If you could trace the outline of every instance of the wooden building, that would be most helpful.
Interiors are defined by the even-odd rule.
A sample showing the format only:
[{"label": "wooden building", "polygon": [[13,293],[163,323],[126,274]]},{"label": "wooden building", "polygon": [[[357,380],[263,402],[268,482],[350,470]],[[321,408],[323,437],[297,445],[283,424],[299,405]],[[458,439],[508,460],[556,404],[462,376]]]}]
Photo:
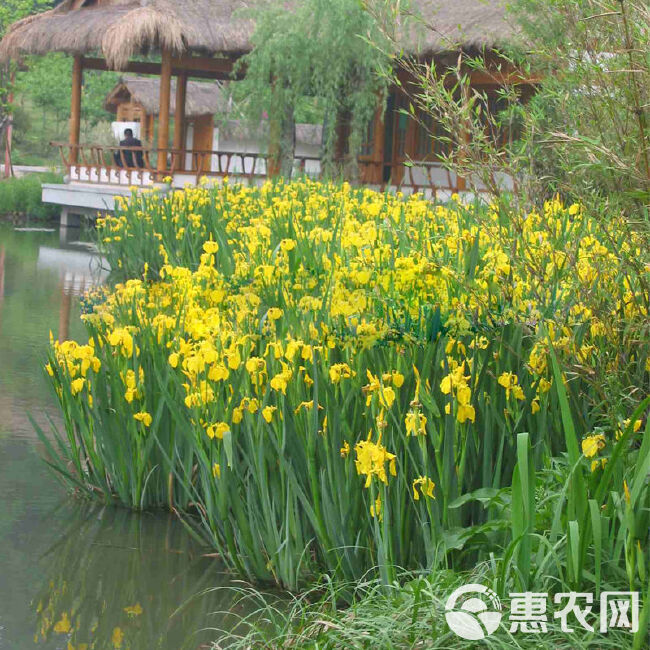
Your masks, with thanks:
[{"label": "wooden building", "polygon": [[[140,124],[140,139],[150,145],[154,145],[155,127],[156,121],[160,113],[160,81],[157,77],[124,76],[107,96],[104,106],[107,111],[116,115],[117,122],[134,122]],[[210,150],[213,145],[215,115],[227,113],[229,94],[220,82],[210,82],[188,81],[186,92],[184,135],[191,134],[189,143],[185,137],[181,139],[190,150]],[[169,113],[174,119],[176,115],[175,101],[177,94],[176,80],[172,80]]]},{"label": "wooden building", "polygon": [[[227,175],[236,157],[244,155],[235,151],[218,153],[198,150],[208,142],[192,142],[192,166],[185,165],[189,88],[188,79],[233,80],[236,61],[250,50],[254,24],[236,12],[247,3],[242,0],[65,0],[54,9],[13,24],[0,45],[0,61],[27,55],[65,52],[74,57],[70,131],[69,141],[59,146],[71,180],[68,196],[80,184],[117,185],[148,184],[171,174],[174,186],[196,181],[201,175]],[[158,76],[159,111],[155,147],[146,148],[144,169],[122,170],[112,168],[113,151],[79,141],[83,71],[113,69],[133,74]],[[409,80],[392,89],[386,106],[378,110],[359,158],[362,181],[377,187],[392,186],[408,191],[457,191],[467,188],[465,179],[456,178],[436,162],[442,142],[430,135],[436,125],[427,124],[424,115],[411,119],[401,111],[409,101],[404,91]],[[508,24],[502,0],[412,0],[411,8],[422,20],[408,21],[400,27],[399,44],[405,56],[442,64],[455,61],[459,47],[470,53],[493,51],[513,37],[513,28]],[[242,174],[253,182],[275,168],[273,161],[267,167],[265,155],[258,154],[264,164],[241,164]],[[471,81],[476,87],[496,90],[499,82],[476,74]],[[160,63],[143,60],[142,55],[160,53]],[[305,170],[310,160],[297,160],[297,170]],[[345,150],[345,124],[341,125],[341,149]],[[172,113],[174,117],[173,138],[170,129]],[[123,111],[137,109],[135,104]],[[151,136],[150,123],[145,130]]]},{"label": "wooden building", "polygon": [[[182,139],[186,153],[182,171],[193,171],[191,152],[212,152],[214,158],[223,153],[240,154],[246,156],[246,169],[236,157],[231,162],[228,173],[237,175],[251,173],[250,166],[255,162],[252,157],[263,155],[269,150],[270,131],[267,119],[254,124],[239,115],[233,103],[226,83],[189,81],[187,87],[185,114],[185,132]],[[104,104],[105,109],[116,116],[115,124],[121,141],[124,129],[136,127],[136,134],[147,148],[154,145],[158,117],[160,113],[160,79],[156,77],[124,76],[108,94]],[[307,172],[315,176],[320,170],[320,160],[322,141],[322,125],[295,124],[295,153],[298,165],[301,159],[308,159]],[[176,81],[172,79],[170,116],[175,117]],[[213,172],[218,166],[218,161],[212,160],[209,171]]]}]

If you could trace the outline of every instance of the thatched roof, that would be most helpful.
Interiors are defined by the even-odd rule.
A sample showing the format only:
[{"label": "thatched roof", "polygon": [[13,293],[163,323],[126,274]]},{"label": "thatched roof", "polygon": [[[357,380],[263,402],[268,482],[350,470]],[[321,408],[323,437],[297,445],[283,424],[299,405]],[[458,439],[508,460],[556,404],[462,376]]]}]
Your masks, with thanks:
[{"label": "thatched roof", "polygon": [[399,37],[402,46],[406,52],[419,55],[428,55],[458,50],[459,48],[479,50],[483,48],[493,48],[511,42],[517,31],[506,11],[506,0],[412,0],[405,11],[412,18],[407,18],[402,21],[402,31]]},{"label": "thatched roof", "polygon": [[[43,54],[54,51],[76,54],[101,53],[112,67],[119,69],[124,67],[130,58],[140,53],[167,47],[176,53],[191,52],[237,56],[250,50],[254,26],[251,20],[242,18],[238,10],[247,5],[247,0],[65,0],[58,7],[44,13],[26,18],[13,25],[0,45],[0,60],[27,54]],[[406,52],[423,55],[455,49],[459,46],[468,47],[496,46],[510,38],[513,31],[505,19],[504,0],[411,0],[411,8],[424,19],[419,28],[416,20],[404,23],[400,40]]]},{"label": "thatched roof", "polygon": [[[148,114],[158,115],[160,111],[160,79],[156,77],[146,77],[124,76],[108,95],[105,101],[105,107],[107,111],[115,113],[119,104],[130,101],[140,104]],[[185,115],[191,118],[203,115],[211,115],[228,110],[228,93],[219,82],[205,82],[189,81],[187,86]],[[175,78],[172,82],[172,88],[170,104],[170,112],[175,113],[176,81]]]},{"label": "thatched roof", "polygon": [[101,53],[112,68],[123,69],[130,58],[141,53],[166,47],[177,53],[192,51],[210,54],[240,54],[250,49],[249,40],[254,27],[250,21],[234,17],[232,13],[244,6],[245,0],[85,0],[64,0],[59,6],[44,13],[21,20],[12,26],[0,45],[0,59],[15,58],[25,54],[43,54],[54,51],[78,54]]}]

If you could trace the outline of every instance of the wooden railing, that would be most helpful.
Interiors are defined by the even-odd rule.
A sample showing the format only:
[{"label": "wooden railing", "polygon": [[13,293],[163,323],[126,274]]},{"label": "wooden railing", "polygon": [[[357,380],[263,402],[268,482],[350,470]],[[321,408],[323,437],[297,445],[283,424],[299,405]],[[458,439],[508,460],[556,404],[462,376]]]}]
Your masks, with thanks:
[{"label": "wooden railing", "polygon": [[[229,175],[250,180],[263,179],[267,177],[268,156],[264,154],[205,150],[167,149],[152,149],[144,147],[93,145],[73,145],[53,141],[52,145],[58,148],[64,166],[72,181],[110,184],[147,185],[175,174],[192,177],[197,181],[202,177],[223,177]],[[320,173],[320,159],[296,155],[294,159],[294,173],[316,176]],[[164,171],[159,171],[158,162],[161,155],[165,157]]]},{"label": "wooden railing", "polygon": [[[133,185],[142,186],[152,184],[156,166],[152,159],[152,151],[144,147],[119,147],[99,145],[71,145],[67,143],[54,142],[50,144],[58,148],[62,162],[72,181],[106,184]],[[139,157],[141,158],[142,165],[138,167]]]},{"label": "wooden railing", "polygon": [[391,163],[368,161],[359,161],[360,180],[367,185],[374,186],[383,191],[388,188],[415,194],[419,192],[435,197],[438,192],[456,192],[462,189],[462,183],[459,177],[439,163],[431,162],[407,162]]},{"label": "wooden railing", "polygon": [[[72,181],[88,183],[134,186],[147,186],[171,176],[179,183],[192,182],[197,183],[203,177],[234,177],[251,182],[257,182],[267,178],[269,156],[262,153],[247,153],[204,150],[166,149],[152,149],[145,147],[129,147],[94,145],[71,145],[67,143],[51,143],[59,149],[62,161]],[[441,191],[447,194],[464,189],[464,182],[457,175],[435,162],[389,163],[359,160],[359,176],[363,184],[382,190],[389,188],[409,193],[421,192],[434,199]],[[295,156],[293,171],[295,175],[306,175],[316,178],[321,176],[321,160],[313,157]],[[160,155],[165,156],[164,172],[157,169]]]}]

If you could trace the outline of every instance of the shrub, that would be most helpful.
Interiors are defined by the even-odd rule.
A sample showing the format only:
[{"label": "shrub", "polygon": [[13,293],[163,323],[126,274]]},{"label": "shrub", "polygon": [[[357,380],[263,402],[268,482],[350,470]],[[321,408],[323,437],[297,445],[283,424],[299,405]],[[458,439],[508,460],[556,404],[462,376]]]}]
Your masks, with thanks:
[{"label": "shrub", "polygon": [[62,177],[54,172],[41,174],[31,174],[18,178],[11,178],[0,181],[0,214],[19,214],[44,220],[56,218],[60,211],[59,206],[44,204],[41,199],[42,193],[42,183],[53,183],[62,182]]}]

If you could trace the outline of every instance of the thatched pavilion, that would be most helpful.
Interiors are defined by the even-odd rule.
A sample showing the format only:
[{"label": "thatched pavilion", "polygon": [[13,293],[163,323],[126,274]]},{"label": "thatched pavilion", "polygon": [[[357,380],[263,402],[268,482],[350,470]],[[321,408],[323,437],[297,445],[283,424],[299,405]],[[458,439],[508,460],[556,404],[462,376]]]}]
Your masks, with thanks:
[{"label": "thatched pavilion", "polygon": [[[140,137],[147,145],[153,143],[156,117],[160,114],[160,81],[157,77],[124,76],[109,93],[104,103],[104,108],[109,112],[115,114],[117,122],[134,122],[140,125]],[[227,112],[229,95],[220,82],[210,82],[188,81],[184,114],[186,121],[186,132],[188,136],[183,139],[183,146],[188,148],[187,139],[191,142],[189,150],[210,150],[213,144],[214,122],[214,114]],[[176,107],[177,81],[172,79],[170,115],[175,116],[177,112]]]},{"label": "thatched pavilion", "polygon": [[[156,153],[146,151],[147,169],[136,177],[144,184],[180,170],[179,161],[188,153],[183,151],[189,77],[217,80],[231,79],[237,58],[250,51],[254,25],[237,11],[248,4],[243,0],[64,0],[59,6],[42,14],[26,18],[12,26],[0,45],[0,60],[50,52],[65,52],[74,57],[73,85],[69,141],[62,149],[66,164],[76,179],[101,183],[125,182],[122,176],[104,168],[107,154],[79,143],[82,79],[84,70],[114,70],[159,76],[159,121]],[[453,60],[459,46],[470,51],[495,48],[512,37],[512,30],[506,21],[503,0],[412,0],[411,8],[423,18],[418,28],[417,21],[404,28],[400,37],[405,53],[420,58]],[[419,120],[406,119],[399,110],[405,101],[401,89],[395,88],[386,109],[378,112],[360,158],[363,181],[376,185],[407,183],[404,161],[420,159],[428,164],[435,155],[435,145],[418,126]],[[464,182],[438,170],[433,178],[429,172],[422,183],[455,190],[464,188]],[[173,147],[169,146],[172,90],[175,96],[176,113],[174,122]],[[160,63],[135,59],[151,53],[160,53]],[[488,86],[495,81],[477,76],[472,83]],[[78,176],[81,166],[86,167],[86,176]],[[155,165],[149,158],[150,153],[156,157]],[[417,186],[411,173],[410,184]],[[207,172],[199,167],[197,175]],[[172,76],[178,79],[172,87]]]},{"label": "thatched pavilion", "polygon": [[[0,59],[15,58],[28,54],[45,54],[51,52],[64,52],[74,56],[70,140],[72,162],[78,159],[80,124],[82,76],[85,69],[112,69],[160,76],[160,106],[158,142],[159,152],[168,150],[171,86],[172,76],[177,76],[176,97],[177,114],[175,122],[174,147],[181,150],[188,77],[229,80],[233,71],[234,61],[248,49],[252,26],[246,21],[237,20],[232,14],[244,4],[239,1],[220,1],[198,0],[183,2],[168,0],[65,0],[59,6],[43,13],[25,18],[12,26],[0,45]],[[161,63],[133,62],[131,58],[152,52],[161,52]],[[157,172],[164,172],[168,169],[169,155],[158,155]]]}]

